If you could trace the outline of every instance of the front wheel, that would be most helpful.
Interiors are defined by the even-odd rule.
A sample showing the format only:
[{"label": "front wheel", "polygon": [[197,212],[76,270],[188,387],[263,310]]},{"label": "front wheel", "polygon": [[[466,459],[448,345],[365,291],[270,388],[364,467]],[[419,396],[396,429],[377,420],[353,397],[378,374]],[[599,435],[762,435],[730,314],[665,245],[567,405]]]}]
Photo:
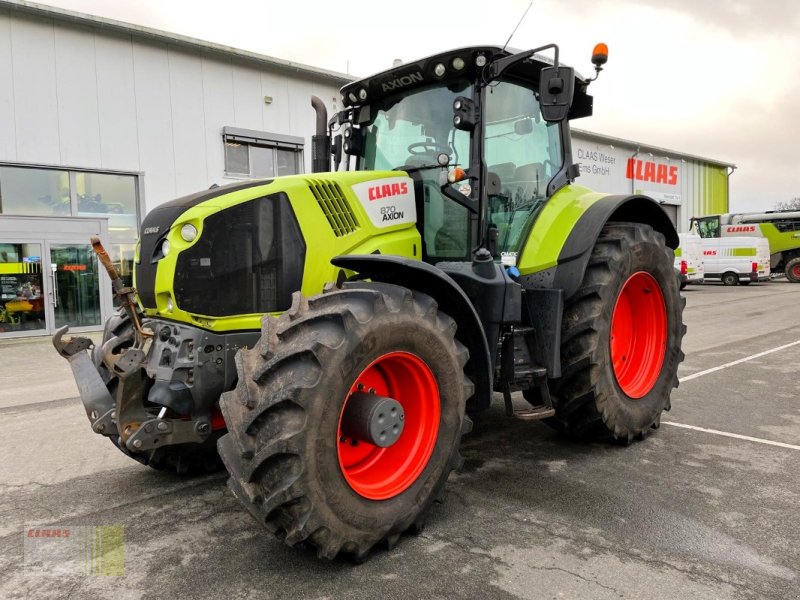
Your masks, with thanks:
[{"label": "front wheel", "polygon": [[679,286],[672,267],[672,251],[666,247],[663,236],[647,225],[635,223],[608,223],[596,243],[578,291],[566,301],[563,320],[561,356],[563,377],[551,382],[556,413],[549,423],[569,435],[588,440],[619,440],[626,442],[645,435],[650,428],[659,426],[661,412],[670,408],[670,391],[678,385],[677,369],[684,356],[680,345],[686,329],[681,320],[685,300],[679,293]]},{"label": "front wheel", "polygon": [[291,547],[303,543],[315,547],[320,557],[332,558],[341,552],[363,559],[375,544],[385,540],[391,547],[407,528],[420,528],[431,505],[440,493],[451,470],[461,462],[458,447],[462,433],[469,428],[464,405],[473,388],[463,371],[469,352],[455,338],[455,324],[429,296],[396,286],[381,284],[357,284],[307,299],[296,293],[292,308],[280,317],[265,316],[259,345],[237,353],[238,386],[222,397],[221,404],[229,430],[219,443],[220,453],[230,474],[229,487],[255,518]]}]

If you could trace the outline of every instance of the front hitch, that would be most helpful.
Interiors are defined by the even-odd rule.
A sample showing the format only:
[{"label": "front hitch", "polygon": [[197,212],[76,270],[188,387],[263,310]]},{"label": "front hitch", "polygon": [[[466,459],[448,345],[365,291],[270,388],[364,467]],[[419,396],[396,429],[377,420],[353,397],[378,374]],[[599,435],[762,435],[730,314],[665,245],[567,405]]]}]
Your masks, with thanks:
[{"label": "front hitch", "polygon": [[115,403],[106,385],[91,360],[90,355],[87,351],[94,345],[91,339],[83,337],[62,337],[68,332],[69,326],[64,326],[55,333],[52,342],[57,352],[69,362],[87,415],[95,432],[104,435],[113,435],[117,434],[114,418]]},{"label": "front hitch", "polygon": [[167,408],[144,402],[148,392],[146,369],[154,332],[143,326],[136,308],[134,288],[125,286],[97,236],[93,236],[91,241],[96,254],[111,278],[114,294],[127,314],[133,329],[124,335],[112,337],[102,344],[99,357],[111,375],[117,378],[113,398],[107,384],[87,351],[95,346],[91,339],[83,337],[66,338],[67,326],[58,330],[52,340],[57,352],[69,362],[87,415],[95,432],[108,436],[118,435],[118,445],[132,452],[143,452],[163,446],[185,443],[203,443],[213,431],[209,415],[165,419]]}]

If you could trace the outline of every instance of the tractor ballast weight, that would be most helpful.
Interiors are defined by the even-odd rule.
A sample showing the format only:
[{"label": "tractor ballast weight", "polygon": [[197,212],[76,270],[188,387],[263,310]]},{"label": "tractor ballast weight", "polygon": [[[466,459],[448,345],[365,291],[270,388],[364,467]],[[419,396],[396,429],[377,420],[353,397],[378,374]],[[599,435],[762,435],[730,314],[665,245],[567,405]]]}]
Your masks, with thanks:
[{"label": "tractor ballast weight", "polygon": [[[54,338],[57,349],[70,361],[92,427],[133,458],[153,467],[185,472],[215,469],[220,457],[230,473],[229,486],[249,512],[288,545],[310,545],[327,559],[344,552],[362,560],[378,541],[393,546],[404,531],[419,530],[452,469],[460,466],[459,441],[471,428],[470,414],[489,408],[495,392],[502,394],[508,416],[544,421],[572,437],[628,443],[658,427],[661,412],[669,408],[681,353],[683,300],[671,265],[678,234],[659,205],[648,197],[603,195],[573,183],[580,170],[572,160],[569,121],[593,113],[588,81],[558,62],[557,45],[520,52],[485,46],[456,49],[403,65],[342,87],[343,108],[329,119],[322,101],[312,99],[318,127],[312,141],[313,173],[217,187],[160,205],[145,217],[135,259],[136,306],[129,300],[134,291],[115,280],[114,290],[125,306],[107,322],[102,344],[89,355],[90,340]],[[607,49],[599,44],[592,57],[598,75],[606,61]],[[521,391],[531,408],[515,408],[510,394]],[[536,53],[553,50],[554,61]]]}]

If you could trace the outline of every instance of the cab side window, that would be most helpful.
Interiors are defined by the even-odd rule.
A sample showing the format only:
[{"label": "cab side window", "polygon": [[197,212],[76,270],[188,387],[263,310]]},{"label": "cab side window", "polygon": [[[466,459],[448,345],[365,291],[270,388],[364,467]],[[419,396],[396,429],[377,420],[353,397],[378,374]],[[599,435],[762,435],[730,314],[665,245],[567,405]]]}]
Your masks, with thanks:
[{"label": "cab side window", "polygon": [[563,158],[558,124],[545,122],[542,118],[538,101],[534,92],[530,87],[510,81],[502,81],[487,90],[485,110],[485,158],[488,172],[499,181],[499,193],[489,197],[491,225],[498,229],[498,251],[519,252],[525,225],[547,197],[547,184],[560,168]]}]

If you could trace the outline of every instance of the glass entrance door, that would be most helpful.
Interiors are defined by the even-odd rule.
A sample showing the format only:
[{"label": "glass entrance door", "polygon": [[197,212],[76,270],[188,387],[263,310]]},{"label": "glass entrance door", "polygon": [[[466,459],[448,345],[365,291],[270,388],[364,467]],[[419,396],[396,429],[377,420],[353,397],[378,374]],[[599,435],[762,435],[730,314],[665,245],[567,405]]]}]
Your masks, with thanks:
[{"label": "glass entrance door", "polygon": [[98,260],[90,244],[77,243],[61,243],[47,242],[50,285],[49,299],[52,331],[66,325],[73,329],[99,326],[102,322]]},{"label": "glass entrance door", "polygon": [[42,243],[32,243],[0,242],[0,338],[22,333],[45,333],[47,329],[46,324],[46,291],[42,266]]}]

